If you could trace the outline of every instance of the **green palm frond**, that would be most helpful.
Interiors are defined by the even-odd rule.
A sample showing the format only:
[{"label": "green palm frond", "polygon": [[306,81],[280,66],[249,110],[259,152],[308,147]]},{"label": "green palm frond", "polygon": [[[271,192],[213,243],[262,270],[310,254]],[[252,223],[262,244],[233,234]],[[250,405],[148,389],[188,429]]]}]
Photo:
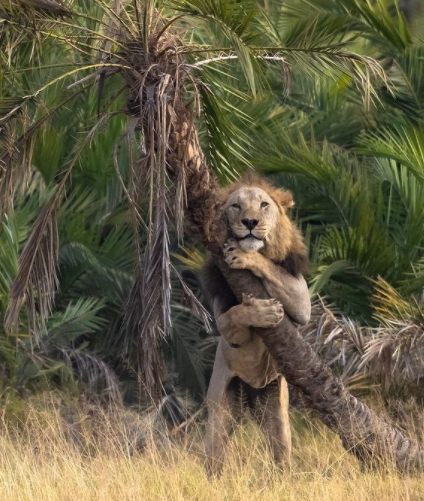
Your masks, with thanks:
[{"label": "green palm frond", "polygon": [[[242,69],[251,90],[254,95],[260,81],[259,65],[250,46],[256,41],[258,41],[258,32],[252,28],[256,28],[255,18],[259,13],[257,3],[249,0],[242,4],[234,0],[224,2],[217,0],[180,0],[169,3],[176,11],[184,13],[197,19],[202,19],[214,23],[234,50],[238,58]],[[216,51],[216,47],[210,47],[209,50]],[[208,47],[203,50],[208,53]]]},{"label": "green palm frond", "polygon": [[184,247],[179,247],[183,254],[179,254],[175,253],[173,255],[176,259],[186,266],[193,270],[200,271],[203,266],[205,261],[205,257],[203,253],[197,249],[194,248],[192,249]]},{"label": "green palm frond", "polygon": [[424,98],[424,81],[423,77],[424,71],[424,48],[421,42],[413,45],[409,46],[397,56],[388,72],[389,79],[392,84],[392,89],[393,93],[385,95],[384,98],[391,108],[396,109],[400,109],[406,116],[410,120],[415,122],[423,118]]},{"label": "green palm frond", "polygon": [[399,9],[396,1],[391,1],[386,2],[379,0],[375,2],[358,0],[301,0],[300,3],[296,2],[288,2],[288,11],[297,16],[310,16],[317,12],[323,13],[329,15],[336,16],[344,21],[346,27],[352,31],[361,33],[372,42],[378,44],[380,48],[387,49],[388,43],[396,50],[403,50],[413,41],[407,25]]},{"label": "green palm frond", "polygon": [[69,303],[63,313],[54,314],[50,317],[47,326],[49,342],[56,341],[60,343],[66,343],[76,338],[85,334],[90,334],[98,331],[103,327],[105,322],[98,314],[104,306],[104,302],[96,298],[81,298],[75,303]]},{"label": "green palm frond", "polygon": [[387,129],[380,132],[369,135],[361,140],[361,145],[358,149],[359,153],[376,157],[387,158],[394,160],[412,171],[419,179],[424,179],[424,151],[423,146],[424,131],[423,127],[415,127],[415,128],[395,130]]}]

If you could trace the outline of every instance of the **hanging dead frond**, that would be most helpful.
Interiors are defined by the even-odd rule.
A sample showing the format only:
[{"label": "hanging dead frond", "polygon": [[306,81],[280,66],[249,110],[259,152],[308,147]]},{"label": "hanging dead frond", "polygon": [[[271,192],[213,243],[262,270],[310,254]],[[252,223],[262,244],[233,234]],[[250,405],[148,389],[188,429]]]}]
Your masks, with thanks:
[{"label": "hanging dead frond", "polygon": [[29,9],[42,12],[42,13],[57,16],[61,16],[68,15],[72,12],[57,0],[14,0],[13,2],[10,0],[0,0],[0,8],[10,10],[13,8],[18,9]]},{"label": "hanging dead frond", "polygon": [[[181,241],[183,236],[183,222],[186,199],[186,176],[183,159],[177,166],[169,161],[169,155],[175,145],[174,138],[177,106],[184,108],[183,102],[184,80],[181,76],[177,54],[177,39],[164,34],[161,40],[157,39],[157,19],[152,17],[147,29],[150,34],[149,40],[143,42],[129,38],[126,42],[128,48],[126,63],[132,70],[124,73],[131,91],[127,106],[133,117],[128,135],[131,143],[134,139],[134,132],[137,128],[143,132],[139,160],[130,159],[128,199],[130,203],[138,260],[133,286],[125,308],[125,327],[127,331],[127,351],[130,346],[149,393],[156,399],[160,396],[159,382],[162,369],[160,349],[161,340],[172,332],[170,312],[171,274],[169,244],[169,230],[172,221]],[[147,246],[142,250],[137,240],[140,228],[147,232]],[[140,218],[143,199],[148,199],[145,219]],[[181,149],[180,156],[184,153]]]},{"label": "hanging dead frond", "polygon": [[166,205],[165,180],[160,177],[158,181],[155,219],[150,223],[151,237],[150,244],[146,250],[143,261],[142,290],[141,315],[140,323],[141,327],[140,332],[141,352],[142,358],[141,363],[148,388],[155,388],[160,379],[161,357],[159,348],[160,344],[160,339],[170,334],[172,327],[170,313],[170,300],[171,294],[170,271],[169,239],[168,230],[168,217]]},{"label": "hanging dead frond", "polygon": [[202,321],[205,329],[208,333],[212,332],[212,318],[210,314],[200,302],[190,288],[186,283],[181,275],[173,265],[172,269],[174,273],[178,279],[184,296],[184,301],[191,311],[195,317]]},{"label": "hanging dead frond", "polygon": [[10,300],[5,319],[5,327],[8,332],[15,333],[19,330],[19,317],[22,306],[26,303],[28,307],[30,328],[35,337],[37,343],[41,332],[45,332],[46,320],[52,309],[54,294],[58,285],[58,280],[56,270],[56,265],[58,257],[58,236],[56,215],[62,192],[58,190],[38,217],[19,259],[19,271],[11,287]]},{"label": "hanging dead frond", "polygon": [[[6,213],[13,204],[14,197],[17,190],[24,190],[31,174],[33,143],[34,134],[49,120],[60,110],[81,94],[87,90],[87,86],[85,86],[48,111],[40,118],[25,128],[21,134],[16,134],[17,124],[10,119],[0,126],[0,146],[2,151],[0,155],[0,222]],[[10,106],[2,110],[0,101],[0,119],[7,115],[10,115]],[[22,105],[23,101],[12,100],[14,107]]]},{"label": "hanging dead frond", "polygon": [[18,267],[18,273],[11,286],[10,300],[5,317],[5,328],[7,332],[16,333],[19,327],[19,317],[22,307],[26,304],[28,308],[30,329],[34,336],[36,343],[45,332],[47,319],[52,309],[54,298],[58,285],[58,280],[56,268],[58,259],[59,244],[57,222],[57,213],[63,198],[67,182],[78,160],[83,149],[91,137],[90,132],[77,148],[74,156],[49,201],[38,216],[19,258]]},{"label": "hanging dead frond", "polygon": [[3,152],[0,156],[0,222],[5,214],[12,205],[16,190],[25,186],[27,177],[30,173],[32,151],[31,132],[28,133],[24,139],[23,137],[15,139],[15,129],[14,125],[8,123],[3,126],[1,141],[0,145],[2,146]]}]

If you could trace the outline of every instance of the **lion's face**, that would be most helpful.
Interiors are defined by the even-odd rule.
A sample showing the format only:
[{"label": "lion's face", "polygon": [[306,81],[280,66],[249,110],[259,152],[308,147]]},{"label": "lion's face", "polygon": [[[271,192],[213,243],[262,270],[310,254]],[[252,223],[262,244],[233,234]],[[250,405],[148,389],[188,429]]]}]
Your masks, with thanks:
[{"label": "lion's face", "polygon": [[267,238],[275,232],[277,224],[282,215],[276,202],[265,191],[258,187],[250,187],[244,186],[232,193],[226,202],[224,209],[228,219],[229,225],[234,237],[239,241],[239,246],[245,250],[253,250],[260,251],[266,246]]},{"label": "lion's face", "polygon": [[221,236],[222,246],[229,237],[237,238],[240,248],[247,251],[259,251],[268,258],[277,263],[281,263],[287,259],[293,274],[306,273],[308,266],[307,251],[300,232],[288,215],[287,210],[295,205],[291,191],[278,187],[273,186],[268,180],[250,171],[229,185],[220,189],[219,194],[220,203],[228,225]]}]

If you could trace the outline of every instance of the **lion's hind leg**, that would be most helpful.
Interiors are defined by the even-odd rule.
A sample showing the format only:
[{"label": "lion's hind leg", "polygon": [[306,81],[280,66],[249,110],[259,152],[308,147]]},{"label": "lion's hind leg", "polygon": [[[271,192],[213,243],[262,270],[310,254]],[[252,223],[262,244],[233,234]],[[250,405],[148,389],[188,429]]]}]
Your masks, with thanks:
[{"label": "lion's hind leg", "polygon": [[276,462],[285,466],[290,464],[291,447],[292,447],[289,417],[289,397],[287,383],[283,377],[280,376],[263,388],[259,389],[252,389],[250,395],[250,402],[252,415],[263,431],[266,437],[273,456]]}]

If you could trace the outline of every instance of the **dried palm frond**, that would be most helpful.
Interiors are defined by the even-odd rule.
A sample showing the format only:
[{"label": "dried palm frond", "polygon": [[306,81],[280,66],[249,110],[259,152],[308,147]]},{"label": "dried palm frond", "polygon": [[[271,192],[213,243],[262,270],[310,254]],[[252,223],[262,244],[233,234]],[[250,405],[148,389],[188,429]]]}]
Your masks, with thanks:
[{"label": "dried palm frond", "polygon": [[338,371],[345,384],[352,390],[368,390],[374,385],[382,385],[382,389],[386,392],[395,385],[396,387],[417,394],[416,389],[424,377],[424,306],[416,300],[407,301],[389,284],[381,278],[375,282],[374,308],[376,312],[375,316],[379,321],[379,327],[370,327],[362,326],[339,314],[321,300],[313,304],[311,323],[301,328],[301,333],[314,349],[328,364]]},{"label": "dried palm frond", "polygon": [[45,333],[47,318],[52,310],[54,299],[59,283],[57,275],[58,250],[59,246],[57,223],[57,213],[63,198],[67,182],[86,142],[91,138],[89,133],[77,148],[74,156],[49,201],[38,216],[22,251],[19,260],[18,273],[12,284],[10,294],[10,301],[6,313],[4,322],[6,331],[14,333],[18,331],[20,312],[25,303],[28,307],[30,329],[34,336],[36,343],[40,342],[40,337]]},{"label": "dried palm frond", "polygon": [[122,403],[122,397],[117,376],[107,364],[99,357],[93,354],[83,350],[65,347],[57,347],[58,350],[65,364],[76,373],[85,385],[89,396],[98,397],[103,394],[107,395],[108,400],[116,404]]},{"label": "dried palm frond", "polygon": [[174,266],[172,269],[180,284],[183,294],[185,304],[188,306],[192,313],[197,319],[201,320],[207,333],[210,333],[212,330],[211,324],[212,318],[210,314],[200,302],[190,288],[186,283],[181,275]]},{"label": "dried palm frond", "polygon": [[3,151],[0,157],[0,221],[2,220],[6,212],[12,205],[15,192],[19,187],[23,187],[26,183],[26,179],[30,173],[32,150],[31,137],[35,128],[28,132],[23,136],[16,138],[16,128],[10,123],[4,125],[1,131],[0,145]]},{"label": "dried palm frond", "polygon": [[369,334],[369,329],[363,327],[336,312],[331,305],[326,305],[323,299],[319,298],[313,303],[311,320],[308,324],[300,329],[303,336],[326,363],[337,370],[347,387],[358,389],[369,388],[370,384],[368,374],[364,372],[361,363]]},{"label": "dried palm frond", "polygon": [[5,326],[6,330],[13,333],[18,331],[20,310],[25,303],[28,305],[30,314],[29,322],[37,343],[41,334],[45,332],[45,322],[52,309],[55,291],[58,285],[58,280],[56,270],[56,264],[58,256],[58,237],[56,216],[58,204],[60,199],[60,195],[58,191],[43,210],[37,220],[27,241],[19,260],[19,270],[18,275],[12,284],[10,301],[5,320]]},{"label": "dried palm frond", "polygon": [[[85,91],[87,87],[86,85],[79,90],[48,111],[32,124],[24,128],[21,134],[17,135],[16,131],[17,127],[15,123],[8,121],[4,124],[0,126],[0,145],[1,149],[0,160],[0,222],[7,211],[13,204],[13,199],[16,191],[25,189],[27,180],[31,173],[32,156],[33,144],[32,143],[34,135],[41,127],[57,113]],[[0,119],[10,114],[10,110],[23,105],[23,100],[16,100],[12,99],[7,101],[9,105],[1,109],[1,104],[4,100],[0,100]]]},{"label": "dried palm frond", "polygon": [[13,0],[15,1],[7,0],[0,0],[0,8],[7,9],[17,8],[26,9],[32,9],[36,11],[40,11],[44,13],[57,16],[70,15],[70,10],[57,0]]},{"label": "dried palm frond", "polygon": [[409,301],[405,300],[396,289],[380,277],[375,283],[374,301],[376,318],[380,321],[380,327],[372,329],[372,335],[367,344],[362,363],[364,366],[373,364],[387,389],[392,383],[417,384],[424,376],[424,306],[414,298]]}]

